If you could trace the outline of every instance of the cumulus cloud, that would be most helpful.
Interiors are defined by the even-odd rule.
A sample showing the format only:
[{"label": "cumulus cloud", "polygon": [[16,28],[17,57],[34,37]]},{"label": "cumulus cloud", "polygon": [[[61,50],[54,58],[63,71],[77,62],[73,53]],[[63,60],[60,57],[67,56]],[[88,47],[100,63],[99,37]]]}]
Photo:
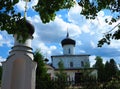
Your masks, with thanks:
[{"label": "cumulus cloud", "polygon": [[90,41],[92,47],[95,48],[96,48],[96,44],[92,41]]},{"label": "cumulus cloud", "polygon": [[3,59],[0,55],[0,62],[2,62],[6,60],[4,57]]},{"label": "cumulus cloud", "polygon": [[6,59],[0,56],[0,66],[3,64],[1,62],[5,61]]},{"label": "cumulus cloud", "polygon": [[[18,9],[20,11],[25,11],[25,7],[26,3],[24,0],[19,0],[19,2],[15,5]],[[32,9],[33,5],[34,7],[38,2],[38,0],[32,0],[29,2],[27,2],[27,9]]]},{"label": "cumulus cloud", "polygon": [[10,34],[9,36],[6,31],[1,31],[0,34],[0,46],[7,45],[9,47],[11,47],[13,44],[13,38]]},{"label": "cumulus cloud", "polygon": [[93,55],[89,57],[90,61],[90,66],[92,67],[95,63],[96,62],[95,59],[96,57],[97,56]]},{"label": "cumulus cloud", "polygon": [[25,11],[25,1],[20,0],[16,5],[16,6],[19,10],[20,11]]}]

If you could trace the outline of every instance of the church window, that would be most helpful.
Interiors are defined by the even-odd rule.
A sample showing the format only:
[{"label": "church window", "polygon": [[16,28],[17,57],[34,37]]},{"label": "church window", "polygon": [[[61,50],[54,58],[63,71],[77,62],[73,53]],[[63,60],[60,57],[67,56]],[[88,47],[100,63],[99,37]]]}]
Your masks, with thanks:
[{"label": "church window", "polygon": [[73,62],[70,62],[70,67],[73,67]]},{"label": "church window", "polygon": [[70,51],[70,47],[68,50],[69,54],[72,53]]},{"label": "church window", "polygon": [[84,63],[85,62],[81,61],[81,67],[84,67]]}]

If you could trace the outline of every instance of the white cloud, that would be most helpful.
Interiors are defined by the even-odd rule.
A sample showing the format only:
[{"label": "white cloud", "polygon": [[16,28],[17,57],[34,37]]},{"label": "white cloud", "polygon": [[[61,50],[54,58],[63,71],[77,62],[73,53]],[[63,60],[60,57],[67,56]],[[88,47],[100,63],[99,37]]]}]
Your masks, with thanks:
[{"label": "white cloud", "polygon": [[90,31],[89,27],[85,24],[82,26],[82,31],[86,33],[89,33]]},{"label": "white cloud", "polygon": [[68,23],[68,30],[70,34],[70,35],[75,36],[76,36],[81,34],[81,29],[79,28],[80,27],[74,24]]},{"label": "white cloud", "polygon": [[[19,10],[21,11],[25,11],[25,1],[20,0],[16,5]],[[27,6],[27,8],[28,8],[28,7]]]},{"label": "white cloud", "polygon": [[83,54],[83,53],[87,53],[83,50],[79,50],[79,52]]},{"label": "white cloud", "polygon": [[120,47],[120,40],[112,40],[110,45],[107,47],[112,48],[114,48],[119,49]]},{"label": "white cloud", "polygon": [[[16,6],[19,10],[20,11],[25,11],[25,8],[26,2],[22,0],[18,0],[20,1],[16,4]],[[38,0],[32,0],[29,2],[27,2],[27,9],[31,9],[29,8],[33,9],[31,8],[36,5],[38,2]]]},{"label": "white cloud", "polygon": [[100,17],[102,16],[102,17],[106,15],[103,13],[105,12],[101,11],[96,14]]},{"label": "white cloud", "polygon": [[76,42],[78,46],[82,45],[82,42],[79,40]]},{"label": "white cloud", "polygon": [[29,7],[30,5],[32,9],[32,5],[33,6],[37,5],[38,1],[39,0],[31,0]]},{"label": "white cloud", "polygon": [[3,59],[0,55],[0,62],[2,62],[6,60],[4,57]]},{"label": "white cloud", "polygon": [[0,67],[2,64],[1,62],[3,62],[7,59],[1,57],[0,55]]},{"label": "white cloud", "polygon": [[3,38],[1,34],[0,35],[0,40],[4,39]]},{"label": "white cloud", "polygon": [[92,47],[95,48],[97,47],[95,43],[92,41],[90,41]]},{"label": "white cloud", "polygon": [[0,34],[0,46],[7,45],[9,47],[11,47],[13,44],[13,38],[10,34],[9,36],[6,31],[1,31]]},{"label": "white cloud", "polygon": [[93,55],[89,57],[90,59],[90,66],[92,67],[95,63],[96,61],[95,60],[96,56],[94,55]]},{"label": "white cloud", "polygon": [[57,49],[56,46],[50,46],[51,51],[52,50],[56,50]]},{"label": "white cloud", "polygon": [[85,17],[81,15],[80,16],[81,8],[78,4],[74,4],[76,5],[70,9],[68,13],[68,21],[70,21],[70,22],[81,26],[81,24],[85,23]]}]

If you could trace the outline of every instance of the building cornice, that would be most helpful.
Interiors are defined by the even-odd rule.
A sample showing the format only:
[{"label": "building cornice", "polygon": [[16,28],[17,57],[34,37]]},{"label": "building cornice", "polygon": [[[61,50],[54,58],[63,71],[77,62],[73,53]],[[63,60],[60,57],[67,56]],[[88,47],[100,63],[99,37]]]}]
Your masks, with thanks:
[{"label": "building cornice", "polygon": [[75,55],[55,55],[51,56],[51,58],[54,57],[76,57],[79,56],[77,57],[82,56],[90,56],[90,54],[77,54]]}]

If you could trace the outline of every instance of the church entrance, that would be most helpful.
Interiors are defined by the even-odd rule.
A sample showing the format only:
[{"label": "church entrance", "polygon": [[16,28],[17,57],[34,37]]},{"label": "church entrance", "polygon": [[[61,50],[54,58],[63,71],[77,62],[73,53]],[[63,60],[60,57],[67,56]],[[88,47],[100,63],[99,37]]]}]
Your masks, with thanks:
[{"label": "church entrance", "polygon": [[75,84],[77,84],[81,82],[82,82],[81,79],[83,75],[83,73],[75,73]]}]

